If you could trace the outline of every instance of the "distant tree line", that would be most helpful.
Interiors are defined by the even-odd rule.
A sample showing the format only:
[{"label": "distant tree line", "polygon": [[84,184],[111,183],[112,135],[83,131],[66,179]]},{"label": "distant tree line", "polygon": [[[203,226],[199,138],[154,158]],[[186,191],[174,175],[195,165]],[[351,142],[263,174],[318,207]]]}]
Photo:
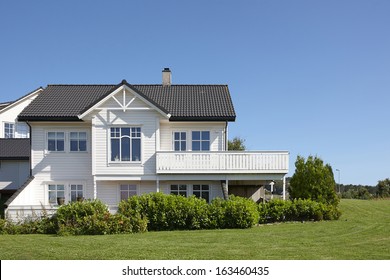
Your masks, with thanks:
[{"label": "distant tree line", "polygon": [[376,186],[362,185],[356,185],[350,184],[346,185],[342,184],[340,186],[340,190],[341,198],[350,199],[363,199],[386,198],[390,198],[390,179],[386,177],[386,179],[378,181],[378,183]]}]

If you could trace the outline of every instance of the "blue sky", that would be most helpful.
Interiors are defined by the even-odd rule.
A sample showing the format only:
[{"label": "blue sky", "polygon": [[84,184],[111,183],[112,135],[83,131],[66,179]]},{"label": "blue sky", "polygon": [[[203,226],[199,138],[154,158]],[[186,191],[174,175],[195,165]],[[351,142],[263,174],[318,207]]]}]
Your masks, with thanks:
[{"label": "blue sky", "polygon": [[264,1],[202,1],[116,1],[16,1],[0,1],[0,102],[13,100],[41,86],[60,83],[118,83],[124,78],[130,83],[161,83],[161,69],[171,67],[174,84],[229,84],[238,119],[230,125],[230,137],[238,136],[245,139],[249,150],[290,150],[290,176],[294,171],[294,163],[297,156],[317,155],[340,172],[341,183],[365,184],[376,185],[377,181],[390,177],[390,71],[390,1],[349,1],[345,0],[309,1]]}]

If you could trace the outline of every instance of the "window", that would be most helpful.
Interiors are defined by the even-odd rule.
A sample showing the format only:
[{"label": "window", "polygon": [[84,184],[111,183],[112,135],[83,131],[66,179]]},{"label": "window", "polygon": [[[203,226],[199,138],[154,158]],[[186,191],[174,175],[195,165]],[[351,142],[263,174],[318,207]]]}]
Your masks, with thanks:
[{"label": "window", "polygon": [[84,198],[83,191],[83,185],[79,184],[71,184],[70,187],[70,198],[71,202],[74,202]]},{"label": "window", "polygon": [[174,151],[186,151],[186,132],[174,132]]},{"label": "window", "polygon": [[17,125],[16,135],[18,135],[15,137],[22,138],[28,138],[29,136],[29,128],[27,124],[26,123],[22,123],[18,122]]},{"label": "window", "polygon": [[121,185],[120,186],[120,199],[123,200],[127,200],[129,197],[137,195],[137,186],[135,185],[123,184]]},{"label": "window", "polygon": [[64,146],[65,136],[64,132],[48,132],[48,151],[64,151]]},{"label": "window", "polygon": [[70,151],[86,151],[87,140],[87,136],[86,132],[70,132]]},{"label": "window", "polygon": [[[63,204],[65,200],[65,186],[62,184],[49,184],[48,187],[48,195],[49,203],[57,205],[57,204]],[[62,203],[60,201],[62,198]]]},{"label": "window", "polygon": [[170,188],[170,193],[174,195],[181,195],[187,197],[187,185],[171,185]]},{"label": "window", "polygon": [[4,137],[7,138],[14,138],[15,130],[15,125],[12,123],[4,123]]},{"label": "window", "polygon": [[192,131],[192,150],[195,151],[209,151],[210,149],[210,132],[208,131]]},{"label": "window", "polygon": [[111,161],[134,161],[136,162],[141,161],[141,127],[112,127],[111,130],[111,136],[110,134],[111,142]]},{"label": "window", "polygon": [[193,195],[197,196],[196,197],[205,199],[208,203],[209,201],[209,185],[193,185]]}]

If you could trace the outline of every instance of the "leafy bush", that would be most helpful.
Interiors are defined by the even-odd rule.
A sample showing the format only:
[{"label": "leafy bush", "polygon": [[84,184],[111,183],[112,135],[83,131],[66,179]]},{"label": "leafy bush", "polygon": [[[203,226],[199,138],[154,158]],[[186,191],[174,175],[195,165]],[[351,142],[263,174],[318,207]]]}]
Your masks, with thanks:
[{"label": "leafy bush", "polygon": [[59,207],[56,214],[53,218],[56,222],[58,226],[57,230],[57,234],[62,235],[93,235],[112,234],[123,233],[142,232],[146,230],[147,220],[139,215],[134,215],[130,218],[119,214],[114,215],[110,214],[108,207],[99,200],[86,200],[79,202],[75,202]]},{"label": "leafy bush", "polygon": [[220,228],[249,228],[258,223],[259,217],[259,213],[257,210],[257,204],[251,199],[235,196],[231,195],[229,199],[224,201],[222,204],[224,211],[224,221]]},{"label": "leafy bush", "polygon": [[263,204],[259,204],[258,209],[260,216],[259,223],[268,223],[288,221],[307,221],[312,220],[316,221],[325,220],[332,220],[340,218],[341,213],[337,206],[322,203],[310,200],[311,199],[296,199],[292,201],[272,200],[270,202]]}]

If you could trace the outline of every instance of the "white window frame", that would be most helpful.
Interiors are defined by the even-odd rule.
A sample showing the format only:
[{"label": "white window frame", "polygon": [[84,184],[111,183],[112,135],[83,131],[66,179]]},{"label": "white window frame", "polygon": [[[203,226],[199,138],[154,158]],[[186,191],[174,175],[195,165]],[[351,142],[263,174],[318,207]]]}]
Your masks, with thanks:
[{"label": "white window frame", "polygon": [[[63,183],[51,183],[47,184],[47,194],[48,204],[54,205],[55,206],[59,206],[58,202],[58,198],[60,198],[60,197],[65,199],[65,204],[66,202],[66,185]],[[51,197],[50,193],[55,193],[55,201],[51,201],[50,197]],[[63,192],[63,196],[59,196],[58,193],[59,192]],[[63,186],[63,190],[59,190],[58,188]],[[54,190],[51,190],[52,187],[54,187]]]},{"label": "white window frame", "polygon": [[[179,184],[170,184],[169,191],[170,194],[177,195],[183,195],[184,197],[183,193],[185,192],[185,197],[188,197],[189,195],[189,185],[187,184],[183,184],[177,183]],[[177,188],[176,190],[171,188],[173,187]],[[185,187],[185,190],[179,188],[182,188]]]},{"label": "white window frame", "polygon": [[[73,153],[83,153],[88,152],[88,133],[85,131],[70,131],[69,134],[69,151]],[[77,141],[77,146],[78,150],[72,150],[72,141]],[[80,150],[80,141],[85,141],[85,150]],[[81,139],[80,136],[81,133],[85,134],[85,139]],[[77,133],[77,137],[72,137],[73,132],[74,133]]]},{"label": "white window frame", "polygon": [[[15,123],[11,122],[4,122],[4,138],[15,138]],[[7,127],[8,126],[10,127]]]},{"label": "white window frame", "polygon": [[[69,186],[69,202],[75,202],[81,200],[79,199],[83,200],[85,197],[84,184],[76,183],[70,183]],[[75,200],[72,199],[72,193],[75,192],[76,192]],[[76,187],[76,190],[72,190],[72,187]],[[81,195],[80,197],[80,193],[81,191]]]},{"label": "white window frame", "polygon": [[[47,131],[46,134],[46,150],[50,153],[62,153],[66,152],[66,148],[67,136],[65,131]],[[55,150],[49,150],[49,140],[54,140],[55,142]],[[57,141],[60,141],[58,140],[63,140],[64,143],[63,146],[64,147],[63,150],[57,150],[58,145]],[[58,133],[63,133],[64,136],[63,139],[57,138],[58,134],[57,136]],[[53,139],[49,138],[49,134],[51,133],[55,133],[55,138]]]},{"label": "white window frame", "polygon": [[16,137],[19,138],[29,138],[29,128],[27,124],[23,122],[17,122],[16,127]]},{"label": "white window frame", "polygon": [[[208,193],[208,199],[206,199],[207,203],[211,202],[210,201],[211,195],[211,186],[208,184],[193,184],[192,187],[192,194],[196,196],[196,197],[203,198],[202,194],[204,193]],[[199,186],[199,190],[194,190],[195,186]],[[206,187],[209,189],[205,190],[201,188],[205,187],[208,186]],[[199,193],[199,196],[195,194],[195,193]]]},{"label": "white window frame", "polygon": [[[187,131],[173,131],[172,136],[172,145],[173,143],[172,150],[175,151],[187,151],[188,149],[188,135]],[[178,150],[175,149],[176,145],[175,146],[176,142],[180,143],[179,144],[180,149]],[[179,138],[177,141],[175,135],[178,133],[179,134]],[[182,149],[183,142],[186,145],[185,149]],[[185,140],[182,139],[182,136],[183,132],[185,136]]]},{"label": "white window frame", "polygon": [[[53,181],[49,182],[44,183],[46,186],[45,191],[47,199],[47,204],[56,207],[60,206],[57,201],[58,195],[58,191],[62,191],[65,199],[64,204],[66,204],[77,201],[77,194],[76,196],[76,200],[72,200],[72,186],[77,186],[78,190],[82,192],[82,199],[85,199],[86,193],[86,188],[85,190],[86,182],[82,181],[73,181],[69,182],[63,181],[59,181],[51,182]],[[55,191],[56,193],[56,197],[54,203],[50,200],[50,192],[54,192]],[[65,190],[57,190],[57,186],[63,186]],[[56,190],[50,190],[50,186],[55,186]]]},{"label": "white window frame", "polygon": [[[211,131],[209,130],[195,130],[191,131],[191,150],[194,151],[210,151],[211,149]],[[194,132],[199,132],[200,134],[200,139],[194,140],[193,135]],[[202,136],[204,132],[208,132],[209,135],[209,139],[207,140],[203,140]],[[202,143],[204,142],[208,142],[208,149],[206,150],[202,149]],[[194,150],[194,142],[199,142],[200,149],[198,150]]]},{"label": "white window frame", "polygon": [[[122,201],[122,192],[127,192],[127,198],[125,199],[124,200],[126,200],[130,197],[139,195],[139,188],[137,184],[129,183],[121,183],[118,188],[119,198],[119,202]],[[122,190],[122,187],[128,187],[129,189],[125,190]],[[131,187],[135,187],[135,190],[130,190],[130,188]],[[136,192],[131,195],[130,196],[130,192]]]},{"label": "white window frame", "polygon": [[[143,143],[142,126],[140,125],[127,125],[125,126],[112,126],[108,128],[108,144],[109,142],[108,148],[109,146],[108,153],[108,162],[111,163],[121,163],[130,164],[135,163],[137,164],[142,163],[143,151]],[[129,138],[130,140],[130,160],[122,160],[121,155],[121,148],[122,138]],[[132,160],[133,155],[132,154],[132,140],[135,139],[139,139],[140,141],[140,155],[139,160]],[[119,152],[120,158],[117,159],[119,160],[112,160],[112,139],[119,139]],[[130,129],[130,136],[124,135],[126,136],[122,136],[121,133],[123,128],[128,129],[126,128]],[[112,137],[112,129],[119,129],[119,136],[116,136]],[[137,131],[133,132],[137,134],[139,133],[139,136],[134,136],[132,135],[133,133],[132,129],[139,129],[139,132]],[[117,134],[116,130],[114,133]]]}]

